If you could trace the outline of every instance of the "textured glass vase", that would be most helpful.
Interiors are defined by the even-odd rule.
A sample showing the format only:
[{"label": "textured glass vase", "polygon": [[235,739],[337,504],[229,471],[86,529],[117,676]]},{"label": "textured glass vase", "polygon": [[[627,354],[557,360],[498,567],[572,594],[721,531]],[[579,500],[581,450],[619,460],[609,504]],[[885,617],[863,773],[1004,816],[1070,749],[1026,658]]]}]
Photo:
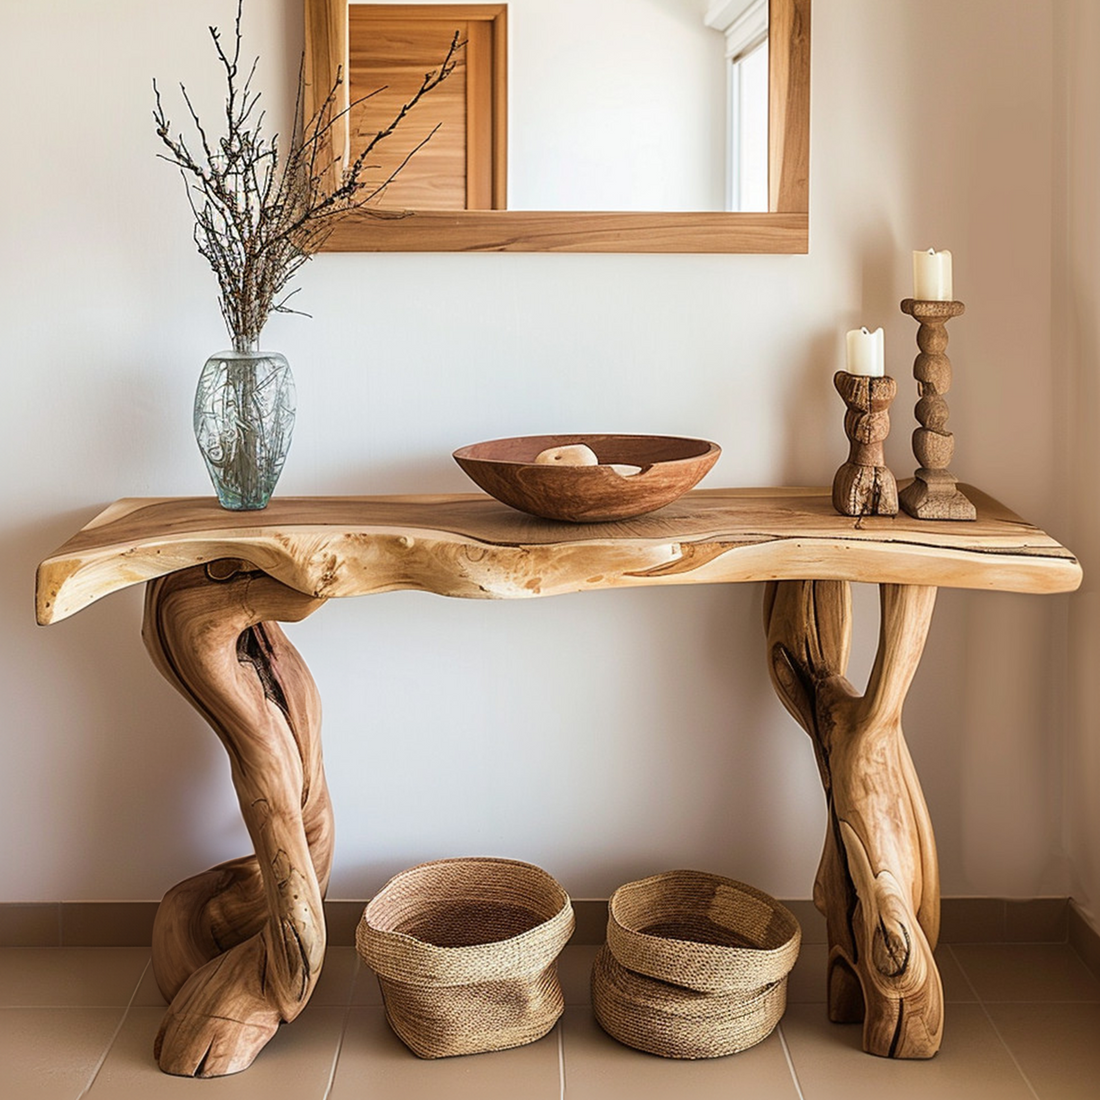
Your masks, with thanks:
[{"label": "textured glass vase", "polygon": [[294,380],[287,360],[279,353],[259,351],[255,342],[235,341],[235,349],[217,353],[208,359],[199,378],[194,407],[194,432],[222,507],[233,510],[252,510],[265,508],[279,478],[291,443],[296,407]]}]

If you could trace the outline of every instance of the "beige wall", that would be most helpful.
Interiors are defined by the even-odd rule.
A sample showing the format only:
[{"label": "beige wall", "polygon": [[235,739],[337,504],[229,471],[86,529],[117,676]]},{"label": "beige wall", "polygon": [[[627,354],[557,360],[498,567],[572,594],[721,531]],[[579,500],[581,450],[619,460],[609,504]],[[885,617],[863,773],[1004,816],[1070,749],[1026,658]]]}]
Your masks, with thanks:
[{"label": "beige wall", "polygon": [[1100,923],[1100,689],[1100,517],[1097,507],[1097,487],[1100,483],[1100,272],[1096,269],[1100,235],[1100,75],[1096,60],[1100,53],[1100,7],[1088,0],[1065,0],[1055,6],[1056,50],[1056,162],[1054,319],[1054,379],[1060,398],[1059,458],[1068,476],[1060,478],[1056,491],[1064,500],[1068,535],[1085,568],[1085,581],[1068,608],[1068,647],[1062,660],[1068,671],[1065,806],[1066,846],[1072,874],[1071,889],[1095,923]]},{"label": "beige wall", "polygon": [[[896,308],[910,289],[909,251],[931,245],[955,250],[957,290],[969,311],[951,327],[958,472],[1061,536],[1072,518],[1052,486],[1065,440],[1051,351],[1053,6],[1032,0],[818,0],[814,11],[812,237],[809,257],[324,255],[305,268],[299,301],[314,319],[277,318],[264,341],[287,352],[298,376],[300,415],[284,493],[459,491],[468,487],[448,453],[478,438],[561,429],[671,432],[714,437],[725,449],[710,484],[826,483],[844,455],[840,405],[829,383],[848,327],[884,324],[892,372],[908,376],[915,328]],[[220,748],[201,722],[152,670],[139,642],[140,592],[120,594],[47,631],[31,625],[31,578],[36,561],[114,497],[208,492],[189,426],[192,391],[204,356],[224,343],[210,276],[194,253],[180,183],[155,154],[149,78],[184,79],[210,110],[218,107],[205,24],[230,22],[232,0],[44,0],[0,7],[0,39],[17,44],[2,72],[6,147],[19,158],[0,178],[0,318],[5,336],[3,608],[4,763],[0,773],[0,901],[154,897],[183,875],[247,850]],[[756,587],[594,594],[512,604],[446,601],[408,592],[331,605],[291,632],[316,674],[326,706],[326,752],[337,809],[338,846],[332,896],[363,898],[399,867],[437,856],[490,852],[534,860],[555,872],[576,897],[605,895],[626,878],[676,865],[707,867],[790,897],[808,896],[820,846],[824,811],[809,743],[774,700],[764,672]],[[1065,774],[1057,661],[1070,600],[944,592],[905,720],[938,833],[946,894],[1028,895],[1070,889],[1063,820]],[[273,116],[285,109],[300,42],[300,2],[248,2],[247,34]],[[899,400],[887,457],[906,473],[910,411]],[[1071,837],[1074,863],[1084,867],[1086,844]],[[871,640],[862,638],[856,664],[867,667]]]}]

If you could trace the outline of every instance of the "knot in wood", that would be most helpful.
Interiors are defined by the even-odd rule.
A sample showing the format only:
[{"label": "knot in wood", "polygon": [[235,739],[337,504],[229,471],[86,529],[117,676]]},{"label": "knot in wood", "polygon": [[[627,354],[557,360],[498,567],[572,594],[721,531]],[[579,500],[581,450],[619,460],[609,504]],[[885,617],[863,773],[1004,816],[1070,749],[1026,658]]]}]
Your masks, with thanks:
[{"label": "knot in wood", "polygon": [[248,563],[238,559],[218,559],[207,563],[205,568],[206,576],[212,581],[222,583],[232,580],[240,573],[255,572],[255,568]]},{"label": "knot in wood", "polygon": [[911,950],[911,943],[908,931],[904,925],[884,916],[879,921],[875,929],[872,942],[872,956],[876,969],[884,976],[894,978],[901,976],[908,968]]}]

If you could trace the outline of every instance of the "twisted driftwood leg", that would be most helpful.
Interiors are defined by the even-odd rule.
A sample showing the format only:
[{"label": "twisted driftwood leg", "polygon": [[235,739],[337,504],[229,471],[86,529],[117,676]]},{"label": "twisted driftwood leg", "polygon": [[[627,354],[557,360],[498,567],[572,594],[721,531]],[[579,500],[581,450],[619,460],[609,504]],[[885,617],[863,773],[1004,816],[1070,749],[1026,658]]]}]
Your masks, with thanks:
[{"label": "twisted driftwood leg", "polygon": [[859,695],[845,677],[851,637],[850,589],[844,581],[785,581],[768,584],[765,605],[769,668],[780,699],[813,739],[828,805],[829,823],[814,892],[815,905],[826,915],[830,948],[828,976],[829,1015],[835,1022],[863,1022],[863,1048],[870,1053],[897,1058],[929,1058],[939,1049],[943,1023],[943,989],[933,957],[939,931],[939,891],[937,858],[930,819],[901,728],[901,711],[926,639],[937,591],[933,587],[881,585],[882,620],[879,647],[866,695]]},{"label": "twisted driftwood leg", "polygon": [[229,754],[233,781],[256,854],[223,864],[174,886],[162,901],[154,926],[153,963],[159,986],[171,1003],[154,1047],[162,1071],[179,1075],[213,1077],[245,1070],[282,1022],[294,1019],[307,1002],[321,969],[326,944],[322,900],[330,872],[333,838],[332,813],[321,760],[319,698],[309,670],[273,620],[300,621],[324,602],[297,592],[239,562],[221,561],[169,575],[148,584],[143,637],[159,671],[190,700],[216,731]]}]

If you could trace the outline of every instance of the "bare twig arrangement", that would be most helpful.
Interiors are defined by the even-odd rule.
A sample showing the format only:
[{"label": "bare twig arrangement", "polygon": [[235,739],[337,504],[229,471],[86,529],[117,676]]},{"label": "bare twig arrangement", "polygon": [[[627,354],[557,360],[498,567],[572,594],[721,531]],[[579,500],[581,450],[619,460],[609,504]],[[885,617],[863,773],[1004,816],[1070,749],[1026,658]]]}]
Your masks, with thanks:
[{"label": "bare twig arrangement", "polygon": [[283,156],[277,134],[269,138],[263,135],[264,112],[258,108],[260,94],[251,88],[259,58],[254,60],[241,85],[242,0],[238,0],[233,53],[226,52],[218,28],[209,28],[226,80],[225,135],[211,138],[201,122],[185,86],[179,85],[199,141],[195,152],[178,130],[174,135],[154,79],[156,134],[169,152],[160,156],[180,169],[195,220],[194,239],[200,254],[208,261],[218,280],[220,309],[235,346],[254,344],[271,312],[298,313],[286,304],[295,291],[283,294],[294,274],[323,244],[338,216],[377,200],[409,160],[437,132],[434,128],[384,180],[370,179],[368,173],[379,166],[368,162],[373,150],[396,130],[412,108],[454,70],[462,43],[457,32],[440,67],[426,74],[420,87],[387,126],[375,133],[351,163],[342,166],[331,150],[331,129],[342,116],[377,92],[363,97],[344,110],[337,110],[338,92],[345,78],[341,71],[318,112],[310,120],[303,117],[303,73],[299,77],[291,141]]}]

